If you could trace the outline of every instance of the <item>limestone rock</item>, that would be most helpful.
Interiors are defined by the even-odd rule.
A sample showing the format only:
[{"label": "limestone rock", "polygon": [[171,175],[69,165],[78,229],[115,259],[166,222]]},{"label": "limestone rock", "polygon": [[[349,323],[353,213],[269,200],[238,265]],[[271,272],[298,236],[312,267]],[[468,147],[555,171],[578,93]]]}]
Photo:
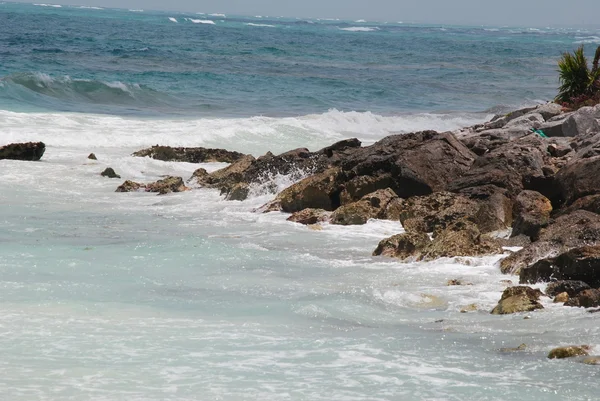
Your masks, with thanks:
[{"label": "limestone rock", "polygon": [[145,185],[143,184],[128,180],[126,180],[123,184],[118,187],[115,192],[133,192],[138,191],[142,189],[145,189]]},{"label": "limestone rock", "polygon": [[312,208],[323,209],[329,211],[335,210],[340,204],[339,194],[340,192],[340,170],[337,168],[332,168],[304,179],[301,181],[285,189],[276,197],[276,201],[279,202],[282,211],[290,213],[302,210],[306,208]]},{"label": "limestone rock", "polygon": [[540,229],[545,227],[549,224],[552,207],[550,200],[538,192],[526,190],[520,193],[516,198],[514,206],[514,217],[513,228],[511,236],[516,236],[522,234],[526,235],[533,239],[537,238]]},{"label": "limestone rock", "polygon": [[508,287],[503,293],[498,305],[492,310],[491,314],[499,315],[502,314],[509,314],[521,312],[528,312],[539,309],[543,309],[543,306],[538,301],[541,294],[541,291],[524,286]]},{"label": "limestone rock", "polygon": [[157,160],[166,161],[172,161],[194,163],[221,162],[232,163],[242,158],[244,154],[237,152],[220,149],[214,149],[199,147],[172,147],[155,145],[155,146],[135,152],[132,156],[143,157],[149,157]]},{"label": "limestone rock", "polygon": [[347,204],[340,207],[334,211],[331,217],[331,223],[339,225],[359,225],[364,224],[370,219],[377,219],[385,218],[388,210],[388,206],[392,200],[398,199],[397,195],[390,189],[386,188],[366,195],[358,201],[353,203]]},{"label": "limestone rock", "polygon": [[306,225],[313,225],[319,223],[328,221],[331,215],[331,213],[322,209],[307,208],[297,212],[293,213],[287,220],[288,221],[294,222]]},{"label": "limestone rock", "polygon": [[566,292],[562,292],[558,294],[557,294],[554,299],[553,302],[556,303],[563,303],[563,304],[569,301],[569,294]]},{"label": "limestone rock", "polygon": [[15,143],[6,145],[0,147],[0,160],[7,159],[13,160],[32,161],[40,160],[45,151],[45,144],[42,142],[29,142],[25,143]]},{"label": "limestone rock", "polygon": [[548,258],[540,260],[530,266],[521,269],[520,278],[520,283],[533,283],[541,281],[549,281],[550,279],[561,280],[573,280],[582,281],[593,287],[600,287],[600,245],[594,245],[571,249],[554,258]]},{"label": "limestone rock", "polygon": [[580,158],[574,159],[557,173],[555,178],[561,193],[562,199],[567,205],[576,200],[585,196],[591,195],[600,194],[600,174],[597,173],[600,171],[600,156],[594,156],[589,158]]},{"label": "limestone rock", "polygon": [[250,189],[249,184],[242,182],[235,185],[231,189],[226,195],[226,200],[238,201],[242,201],[247,199]]},{"label": "limestone rock", "polygon": [[575,296],[569,299],[565,304],[565,306],[578,307],[582,307],[587,308],[596,307],[600,306],[600,289],[588,289],[580,292]]},{"label": "limestone rock", "polygon": [[588,365],[600,365],[600,356],[588,356],[590,357],[583,358],[581,361],[581,363]]},{"label": "limestone rock", "polygon": [[548,355],[548,359],[561,359],[574,357],[579,356],[588,356],[590,351],[591,347],[586,345],[582,345],[580,346],[568,346],[555,348],[550,351]]},{"label": "limestone rock", "polygon": [[373,256],[386,256],[400,258],[400,259],[413,258],[418,259],[425,248],[429,245],[430,241],[429,237],[425,233],[411,232],[392,236],[381,241],[373,253]]},{"label": "limestone rock", "polygon": [[168,177],[150,184],[147,184],[145,190],[147,192],[157,192],[160,196],[171,192],[183,192],[189,189],[184,185],[183,178],[179,177],[168,176]]},{"label": "limestone rock", "polygon": [[478,256],[503,253],[500,245],[494,240],[481,234],[478,228],[471,222],[464,220],[453,223],[438,233],[424,251],[423,259],[427,260],[431,260],[443,257],[470,256]]},{"label": "limestone rock", "polygon": [[114,169],[110,168],[112,167],[107,167],[105,170],[100,173],[101,176],[109,178],[121,178],[121,176],[115,173]]},{"label": "limestone rock", "polygon": [[550,283],[546,288],[546,293],[550,296],[556,296],[561,293],[565,292],[569,297],[573,297],[582,291],[592,288],[588,284],[582,281],[568,280],[560,280],[555,282]]}]

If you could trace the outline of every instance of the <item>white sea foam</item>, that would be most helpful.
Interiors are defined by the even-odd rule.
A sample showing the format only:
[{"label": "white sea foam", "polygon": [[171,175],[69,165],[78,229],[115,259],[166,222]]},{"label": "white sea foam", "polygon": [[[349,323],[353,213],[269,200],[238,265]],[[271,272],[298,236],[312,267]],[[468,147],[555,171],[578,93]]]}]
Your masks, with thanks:
[{"label": "white sea foam", "polygon": [[359,19],[359,20],[354,21],[357,23],[366,23],[367,21],[363,19]]},{"label": "white sea foam", "polygon": [[585,37],[576,37],[577,40],[573,43],[578,44],[600,44],[600,36],[587,36]]},{"label": "white sea foam", "polygon": [[102,10],[104,9],[100,7],[88,6],[79,6],[76,8],[84,9],[101,10]]},{"label": "white sea foam", "polygon": [[265,24],[248,23],[244,24],[248,26],[259,27],[276,27],[275,25]]},{"label": "white sea foam", "polygon": [[172,17],[167,18],[169,19],[169,21],[176,23],[178,22],[176,18]]},{"label": "white sea foam", "polygon": [[340,30],[354,32],[371,32],[379,30],[379,28],[375,27],[348,27],[344,28],[339,28]]},{"label": "white sea foam", "polygon": [[226,15],[221,13],[212,13],[214,14],[209,14],[209,16],[216,17],[226,18]]},{"label": "white sea foam", "polygon": [[203,20],[199,19],[185,18],[185,20],[189,21],[195,24],[200,24],[215,25],[215,22],[211,20]]},{"label": "white sea foam", "polygon": [[134,12],[144,12],[144,10],[142,9],[130,9],[127,11]]},{"label": "white sea foam", "polygon": [[49,7],[58,8],[62,8],[62,5],[50,4],[46,4],[42,3],[40,4],[33,4],[36,6]]}]

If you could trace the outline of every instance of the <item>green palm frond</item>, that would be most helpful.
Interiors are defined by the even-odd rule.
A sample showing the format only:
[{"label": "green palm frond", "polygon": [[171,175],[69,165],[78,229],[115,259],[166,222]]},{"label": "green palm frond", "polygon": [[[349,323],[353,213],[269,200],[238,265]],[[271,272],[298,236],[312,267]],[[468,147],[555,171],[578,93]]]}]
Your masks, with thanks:
[{"label": "green palm frond", "polygon": [[568,102],[575,98],[583,96],[593,96],[596,92],[600,91],[600,46],[597,48],[591,70],[589,69],[587,60],[584,53],[583,45],[576,49],[572,54],[568,52],[564,53],[558,63],[559,71],[559,79],[560,83],[559,92],[556,100],[562,102]]}]

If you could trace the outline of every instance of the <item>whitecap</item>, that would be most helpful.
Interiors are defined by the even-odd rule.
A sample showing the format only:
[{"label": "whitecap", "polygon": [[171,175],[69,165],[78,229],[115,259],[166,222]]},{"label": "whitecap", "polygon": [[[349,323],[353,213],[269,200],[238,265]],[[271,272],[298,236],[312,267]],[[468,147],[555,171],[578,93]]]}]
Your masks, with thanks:
[{"label": "whitecap", "polygon": [[172,22],[176,23],[178,22],[177,19],[176,19],[172,17],[167,18]]},{"label": "whitecap", "polygon": [[354,21],[357,23],[366,23],[367,21],[363,19],[359,19],[359,20]]},{"label": "whitecap", "polygon": [[590,36],[586,37],[576,37],[577,40],[573,43],[578,44],[600,44],[600,37],[598,36]]},{"label": "whitecap", "polygon": [[58,8],[62,8],[62,6],[60,5],[50,4],[46,4],[43,3],[39,4],[34,4],[35,6],[50,7]]},{"label": "whitecap", "polygon": [[144,12],[144,10],[140,9],[130,9],[127,11],[134,12]]},{"label": "whitecap", "polygon": [[215,25],[215,22],[211,20],[207,20],[195,19],[187,18],[185,19],[195,24],[202,24]]},{"label": "whitecap", "polygon": [[217,13],[212,13],[214,14],[209,14],[209,16],[216,17],[226,18],[226,15],[225,14]]},{"label": "whitecap", "polygon": [[379,30],[379,28],[375,27],[349,27],[345,28],[339,28],[340,30],[354,32],[371,32]]},{"label": "whitecap", "polygon": [[276,27],[275,25],[265,24],[248,23],[244,24],[248,26],[259,27]]}]

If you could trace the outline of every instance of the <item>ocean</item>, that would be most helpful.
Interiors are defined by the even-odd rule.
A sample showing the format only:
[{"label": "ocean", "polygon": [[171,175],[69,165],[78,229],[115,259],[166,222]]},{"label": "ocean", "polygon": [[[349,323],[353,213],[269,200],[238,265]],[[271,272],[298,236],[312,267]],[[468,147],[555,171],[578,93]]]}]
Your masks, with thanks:
[{"label": "ocean", "polygon": [[[275,196],[264,188],[255,187],[246,201],[225,201],[216,190],[201,189],[162,196],[145,193],[114,193],[124,179],[149,183],[166,175],[190,176],[199,166],[213,172],[225,163],[190,164],[131,157],[131,152],[153,145],[218,147],[257,155],[303,147],[315,150],[344,138],[358,137],[366,146],[389,134],[428,129],[443,131],[482,122],[499,113],[553,99],[558,85],[556,62],[561,53],[585,43],[590,54],[600,41],[600,28],[449,26],[390,22],[307,19],[191,13],[32,4],[0,3],[0,144],[42,140],[48,149],[40,162],[0,160],[0,400],[318,400],[362,401],[393,400],[598,400],[600,372],[595,366],[545,358],[551,347],[589,343],[600,353],[600,316],[543,301],[545,309],[526,315],[490,316],[509,279],[516,284],[519,277],[501,275],[497,264],[503,255],[405,263],[370,255],[381,239],[404,231],[398,222],[373,220],[362,226],[324,226],[319,231],[288,222],[282,213],[259,214],[252,211]],[[272,176],[276,188],[283,189],[299,177]],[[107,165],[114,168],[123,180],[112,180],[98,175]],[[528,344],[525,352],[505,353],[498,349]],[[472,285],[446,286],[449,279],[459,279]],[[475,312],[459,312],[474,303]],[[93,151],[98,161],[86,158]]]}]

